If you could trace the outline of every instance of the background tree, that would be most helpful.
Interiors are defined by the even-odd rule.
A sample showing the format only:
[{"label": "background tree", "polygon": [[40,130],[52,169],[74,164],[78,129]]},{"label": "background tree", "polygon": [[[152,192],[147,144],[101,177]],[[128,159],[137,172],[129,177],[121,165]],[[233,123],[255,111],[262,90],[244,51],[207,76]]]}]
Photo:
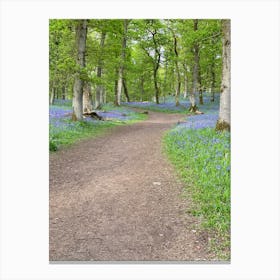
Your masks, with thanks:
[{"label": "background tree", "polygon": [[76,60],[77,66],[77,70],[75,74],[74,86],[73,105],[73,115],[72,119],[75,120],[82,120],[83,114],[83,93],[84,79],[85,71],[84,73],[86,63],[85,58],[86,47],[87,31],[87,20],[79,20],[76,22],[76,47],[77,55]]},{"label": "background tree", "polygon": [[181,97],[189,97],[191,103],[190,110],[196,113],[198,101],[203,102],[203,96],[205,92],[211,93],[214,101],[214,92],[218,92],[221,84],[222,62],[222,51],[221,20],[185,20],[135,19],[131,20],[123,19],[92,19],[86,21],[87,27],[86,43],[84,51],[84,65],[78,58],[78,32],[76,26],[80,20],[50,20],[50,78],[49,83],[50,93],[50,103],[56,98],[67,98],[72,99],[76,114],[80,115],[78,108],[75,104],[80,104],[77,100],[78,85],[83,84],[83,111],[89,111],[93,108],[100,109],[105,102],[113,102],[117,105],[127,101],[146,101],[165,102],[167,96],[174,96],[174,101],[178,106]]},{"label": "background tree", "polygon": [[216,130],[230,130],[230,102],[231,80],[231,68],[230,70],[231,64],[231,40],[230,36],[231,32],[230,28],[230,20],[226,19],[227,20],[222,20],[223,45],[223,50],[222,59],[223,63],[222,70],[222,81],[221,90],[220,103],[219,118],[216,125]]}]

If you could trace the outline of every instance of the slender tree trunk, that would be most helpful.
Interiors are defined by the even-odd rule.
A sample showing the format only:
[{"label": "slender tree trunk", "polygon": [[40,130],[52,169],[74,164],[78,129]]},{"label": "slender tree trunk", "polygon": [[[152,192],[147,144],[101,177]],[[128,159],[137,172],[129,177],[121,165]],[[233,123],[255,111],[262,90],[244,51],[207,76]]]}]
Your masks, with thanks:
[{"label": "slender tree trunk", "polygon": [[222,71],[222,81],[221,88],[220,105],[219,118],[216,125],[216,130],[230,130],[230,104],[231,82],[231,43],[230,32],[231,34],[230,27],[230,20],[222,20],[223,42],[223,49],[222,64],[223,62]]},{"label": "slender tree trunk", "polygon": [[[193,75],[192,78],[192,87],[189,98],[190,100],[191,105],[189,109],[190,112],[195,112],[199,109],[198,108],[196,104],[195,96],[197,89],[198,77],[198,73],[199,55],[199,47],[197,42],[195,42],[193,47],[194,57]],[[194,21],[194,31],[197,31],[198,29],[198,21],[196,18]]]},{"label": "slender tree trunk", "polygon": [[212,63],[211,68],[211,102],[214,102],[215,100],[215,76],[214,66]]},{"label": "slender tree trunk", "polygon": [[187,97],[188,93],[187,89],[188,83],[187,79],[187,75],[185,72],[184,77],[184,96],[183,96],[185,100]]},{"label": "slender tree trunk", "polygon": [[174,42],[174,46],[175,60],[175,65],[177,77],[177,86],[175,92],[175,105],[178,106],[180,105],[179,100],[180,91],[181,87],[181,80],[179,67],[178,58],[179,54],[178,56],[177,43],[177,39],[175,34],[173,30],[172,30]]},{"label": "slender tree trunk", "polygon": [[160,90],[158,84],[157,77],[157,73],[160,65],[160,61],[161,55],[156,41],[155,36],[156,33],[152,33],[152,35],[154,46],[155,51],[154,64],[153,75],[154,79],[155,95],[156,104],[159,104],[159,100]]},{"label": "slender tree trunk", "polygon": [[[100,46],[100,55],[97,70],[97,76],[100,80],[102,76],[102,72],[103,60],[102,55],[105,43],[106,34],[104,31],[101,33]],[[100,84],[99,83],[96,87],[95,102],[95,109],[99,109],[102,107],[103,103],[103,95],[102,97],[103,91],[103,86]]]},{"label": "slender tree trunk", "polygon": [[122,86],[123,77],[122,75],[123,71],[121,66],[119,70],[119,74],[117,84],[117,106],[120,106],[121,102],[121,98]]},{"label": "slender tree trunk", "polygon": [[183,63],[184,73],[184,96],[183,96],[185,100],[187,98],[188,94],[188,90],[187,86],[188,88],[188,83],[187,70],[187,66],[185,62]]},{"label": "slender tree trunk", "polygon": [[177,76],[178,82],[177,80],[177,85],[175,95],[175,105],[178,106],[180,105],[179,98],[181,85],[180,78],[180,73],[178,73]]},{"label": "slender tree trunk", "polygon": [[199,65],[198,66],[199,70],[198,71],[198,79],[199,95],[199,104],[202,105],[204,104],[203,99],[203,90],[201,77],[201,73]]},{"label": "slender tree trunk", "polygon": [[102,93],[103,99],[103,104],[106,104],[106,91],[104,87],[103,89],[103,95]]},{"label": "slender tree trunk", "polygon": [[128,27],[128,21],[129,20],[125,19],[123,21],[123,29],[124,27],[122,42],[121,62],[120,64],[118,77],[117,96],[117,105],[119,106],[121,102],[121,97],[123,81],[124,73],[124,67],[126,52],[127,31]]},{"label": "slender tree trunk", "polygon": [[88,113],[93,111],[93,103],[92,98],[91,87],[89,82],[84,82],[83,93],[83,111],[84,113]]},{"label": "slender tree trunk", "polygon": [[50,105],[53,105],[54,103],[54,101],[55,89],[53,85],[50,98]]},{"label": "slender tree trunk", "polygon": [[72,119],[75,120],[82,120],[83,116],[83,81],[80,76],[81,75],[81,71],[85,66],[85,54],[86,48],[87,26],[87,20],[78,20],[78,23],[76,27],[76,43],[77,53],[76,62],[77,64],[80,68],[75,75],[74,86],[73,107],[73,114]]},{"label": "slender tree trunk", "polygon": [[63,86],[62,89],[62,100],[65,100],[65,96],[66,98],[65,94],[66,90],[66,86]]},{"label": "slender tree trunk", "polygon": [[118,75],[118,68],[116,68],[115,73],[116,73],[115,75],[116,79],[115,77],[114,93],[115,93],[114,105],[116,106],[120,105],[118,103],[118,77],[117,79]]},{"label": "slender tree trunk", "polygon": [[157,66],[155,70],[154,68],[153,74],[154,80],[155,94],[155,98],[156,104],[159,104],[159,89],[157,79],[157,68],[158,70]]},{"label": "slender tree trunk", "polygon": [[123,83],[124,93],[126,98],[126,102],[130,102],[130,100],[127,87],[126,83],[126,79],[124,77],[122,81]]}]

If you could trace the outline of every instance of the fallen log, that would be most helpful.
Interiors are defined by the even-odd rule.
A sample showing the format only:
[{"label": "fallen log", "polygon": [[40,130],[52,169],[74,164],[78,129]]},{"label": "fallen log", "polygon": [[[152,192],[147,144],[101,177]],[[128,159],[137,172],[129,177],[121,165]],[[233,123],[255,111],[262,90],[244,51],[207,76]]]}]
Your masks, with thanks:
[{"label": "fallen log", "polygon": [[198,115],[203,114],[205,114],[203,112],[196,110],[198,111],[193,112]]},{"label": "fallen log", "polygon": [[88,117],[94,118],[100,120],[104,120],[104,118],[96,113],[95,111],[90,111],[92,112],[87,112],[83,113],[83,116]]}]

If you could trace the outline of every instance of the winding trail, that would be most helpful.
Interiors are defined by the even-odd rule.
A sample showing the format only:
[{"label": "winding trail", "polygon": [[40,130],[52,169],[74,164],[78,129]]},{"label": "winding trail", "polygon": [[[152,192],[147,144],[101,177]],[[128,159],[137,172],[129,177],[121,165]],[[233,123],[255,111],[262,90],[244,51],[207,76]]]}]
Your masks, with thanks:
[{"label": "winding trail", "polygon": [[50,261],[156,261],[209,260],[213,257],[206,251],[207,237],[194,231],[196,225],[200,221],[185,212],[189,203],[187,199],[182,197],[183,185],[176,176],[173,168],[162,151],[161,139],[164,131],[171,128],[183,115],[149,112],[149,119],[132,125],[115,127],[105,135],[96,138],[84,140],[66,149],[50,154],[50,183],[49,202],[50,206],[49,227],[49,253]]}]

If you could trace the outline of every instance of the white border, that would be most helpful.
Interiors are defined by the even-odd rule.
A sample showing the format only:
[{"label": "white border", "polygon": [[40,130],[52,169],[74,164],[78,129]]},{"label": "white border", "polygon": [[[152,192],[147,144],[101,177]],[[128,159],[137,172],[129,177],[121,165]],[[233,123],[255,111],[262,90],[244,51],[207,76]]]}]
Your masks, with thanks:
[{"label": "white border", "polygon": [[[1,1],[1,245],[0,279],[161,279],[280,279],[279,236],[279,96],[279,1],[273,1],[67,1]],[[232,223],[232,261],[230,265],[103,265],[49,265],[48,260],[48,84],[48,18],[93,18],[232,18]]]}]

